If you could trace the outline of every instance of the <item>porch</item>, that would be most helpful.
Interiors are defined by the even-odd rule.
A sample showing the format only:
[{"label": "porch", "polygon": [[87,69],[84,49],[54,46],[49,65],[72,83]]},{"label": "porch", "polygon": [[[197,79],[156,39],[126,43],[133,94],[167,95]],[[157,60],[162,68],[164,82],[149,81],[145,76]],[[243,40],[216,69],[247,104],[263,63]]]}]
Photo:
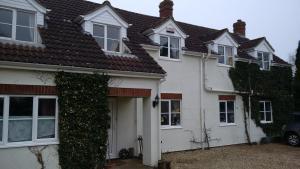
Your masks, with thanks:
[{"label": "porch", "polygon": [[119,152],[126,149],[130,157],[137,157],[142,153],[142,160],[117,160],[119,167],[124,167],[134,165],[141,165],[154,166],[160,158],[160,146],[159,142],[160,138],[159,121],[158,106],[154,107],[152,103],[156,95],[149,89],[118,88],[110,88],[109,95],[110,123],[110,127],[108,131],[108,150],[107,159],[120,159]]}]

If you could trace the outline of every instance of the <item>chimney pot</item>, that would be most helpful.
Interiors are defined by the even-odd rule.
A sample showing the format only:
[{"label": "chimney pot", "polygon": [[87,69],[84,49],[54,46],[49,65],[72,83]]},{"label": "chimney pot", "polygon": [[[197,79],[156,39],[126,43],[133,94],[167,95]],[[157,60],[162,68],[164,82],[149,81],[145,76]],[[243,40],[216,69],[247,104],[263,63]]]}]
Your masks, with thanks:
[{"label": "chimney pot", "polygon": [[160,17],[162,18],[166,18],[173,17],[173,8],[174,4],[172,0],[163,0],[160,4],[159,6],[160,10]]},{"label": "chimney pot", "polygon": [[245,22],[240,19],[238,20],[237,21],[237,22],[233,24],[233,30],[235,34],[238,34],[245,37],[246,35],[246,22]]}]

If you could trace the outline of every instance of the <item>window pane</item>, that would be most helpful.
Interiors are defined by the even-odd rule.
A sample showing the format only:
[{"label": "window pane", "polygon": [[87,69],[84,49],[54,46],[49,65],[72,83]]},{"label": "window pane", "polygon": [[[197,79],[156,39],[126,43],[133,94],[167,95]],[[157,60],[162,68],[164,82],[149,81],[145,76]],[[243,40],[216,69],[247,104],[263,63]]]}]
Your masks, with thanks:
[{"label": "window pane", "polygon": [[171,49],[171,53],[170,58],[177,59],[179,59],[179,49]]},{"label": "window pane", "polygon": [[225,107],[225,102],[220,102],[219,105],[219,111],[224,113],[225,111],[226,113],[225,109],[226,105]]},{"label": "window pane", "polygon": [[218,54],[220,55],[224,55],[225,54],[224,51],[225,53],[224,48],[223,46],[218,46]]},{"label": "window pane", "polygon": [[4,105],[4,99],[2,98],[0,98],[0,143],[2,141],[2,137],[3,125],[3,119]]},{"label": "window pane", "polygon": [[169,113],[169,102],[167,101],[161,101],[161,113]]},{"label": "window pane", "polygon": [[170,47],[172,48],[179,49],[179,38],[177,38],[171,37],[170,40]]},{"label": "window pane", "polygon": [[8,141],[11,142],[29,141],[32,140],[32,124],[33,104],[33,98],[31,97],[12,97],[10,98],[9,109],[9,115],[8,136]]},{"label": "window pane", "polygon": [[265,108],[266,111],[271,111],[271,102],[265,102],[265,106],[266,110]]},{"label": "window pane", "polygon": [[21,11],[17,11],[17,25],[22,26],[34,27],[35,25],[35,18],[33,13],[30,13]]},{"label": "window pane", "polygon": [[227,104],[227,113],[234,113],[234,102],[232,101],[228,101]]},{"label": "window pane", "polygon": [[163,56],[168,57],[168,48],[164,47],[160,47],[160,56]]},{"label": "window pane", "polygon": [[220,113],[220,122],[222,123],[226,123],[226,113]]},{"label": "window pane", "polygon": [[260,107],[260,111],[265,111],[264,107],[264,103],[266,102],[261,102],[259,103]]},{"label": "window pane", "polygon": [[264,62],[264,68],[265,70],[269,70],[270,66],[269,67],[269,62]]},{"label": "window pane", "polygon": [[176,126],[180,125],[180,114],[178,113],[172,113],[171,116],[171,124],[172,126]]},{"label": "window pane", "polygon": [[4,99],[2,98],[0,98],[0,120],[3,119],[4,105]]},{"label": "window pane", "polygon": [[38,116],[41,117],[55,117],[56,107],[56,99],[39,99],[38,110]]},{"label": "window pane", "polygon": [[0,22],[5,23],[12,24],[12,22],[13,12],[11,10],[1,9],[0,10]]},{"label": "window pane", "polygon": [[12,97],[10,98],[9,111],[9,117],[12,118],[18,118],[27,117],[31,118],[32,117],[33,109],[33,98],[31,97]]},{"label": "window pane", "polygon": [[265,52],[263,53],[264,57],[263,56],[264,60],[265,61],[269,61],[269,53]]},{"label": "window pane", "polygon": [[161,114],[161,125],[169,125],[169,114]]},{"label": "window pane", "polygon": [[164,47],[168,48],[168,38],[166,37],[160,37],[160,46],[164,46]]},{"label": "window pane", "polygon": [[225,62],[225,56],[223,55],[219,55],[218,59],[218,63],[222,63],[223,65]]},{"label": "window pane", "polygon": [[107,38],[111,39],[120,40],[120,28],[119,27],[111,26],[107,26]]},{"label": "window pane", "polygon": [[265,121],[266,120],[265,117],[265,113],[264,112],[260,112],[260,115],[261,121]]},{"label": "window pane", "polygon": [[110,51],[119,52],[120,50],[120,42],[117,40],[112,40],[108,39],[107,42],[107,50]]},{"label": "window pane", "polygon": [[93,25],[93,35],[96,36],[100,37],[104,37],[104,26],[100,25]]},{"label": "window pane", "polygon": [[4,24],[0,23],[0,37],[4,37],[11,38],[12,36],[12,26],[7,24]]},{"label": "window pane", "polygon": [[32,139],[32,119],[28,120],[9,120],[8,133],[8,142],[14,142],[31,141]]},{"label": "window pane", "polygon": [[226,47],[226,55],[229,56],[233,56],[233,51],[232,47]]},{"label": "window pane", "polygon": [[34,41],[34,28],[22,27],[17,26],[16,29],[16,39],[19,40],[23,41],[27,41],[31,42]]},{"label": "window pane", "polygon": [[234,123],[234,113],[228,113],[227,116],[227,121],[228,119],[227,123]]},{"label": "window pane", "polygon": [[269,111],[267,112],[266,113],[266,121],[272,121],[271,114],[271,112]]},{"label": "window pane", "polygon": [[176,100],[172,100],[171,103],[171,112],[178,112],[176,113],[180,112],[179,113],[181,112],[180,107],[180,101]]},{"label": "window pane", "polygon": [[104,49],[104,38],[101,38],[95,37],[95,39],[99,46],[103,49]]},{"label": "window pane", "polygon": [[38,122],[38,130],[37,137],[38,139],[51,138],[55,138],[55,119],[39,119]]}]

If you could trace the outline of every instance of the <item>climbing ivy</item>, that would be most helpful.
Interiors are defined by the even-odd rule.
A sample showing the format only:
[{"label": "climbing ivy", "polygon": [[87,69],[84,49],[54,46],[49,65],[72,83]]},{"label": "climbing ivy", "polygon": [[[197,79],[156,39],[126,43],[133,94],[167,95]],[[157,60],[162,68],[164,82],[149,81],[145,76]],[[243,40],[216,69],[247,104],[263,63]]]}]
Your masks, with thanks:
[{"label": "climbing ivy", "polygon": [[[292,81],[292,71],[290,67],[280,67],[272,66],[270,71],[261,71],[257,63],[236,62],[235,67],[231,68],[229,72],[229,75],[232,81],[235,90],[239,91],[239,95],[243,96],[243,100],[245,111],[249,112],[249,96],[251,99],[251,118],[255,121],[256,125],[261,127],[268,136],[276,136],[280,135],[282,125],[286,123],[289,117],[289,115],[293,110]],[[260,109],[259,104],[259,100],[268,100],[272,102],[273,123],[269,124],[264,124],[260,123],[260,118],[261,118],[259,110]]]},{"label": "climbing ivy", "polygon": [[62,72],[58,72],[55,79],[58,92],[58,99],[60,111],[59,116],[59,135],[60,143],[58,153],[59,151],[59,162],[62,169],[94,169],[103,168],[106,156],[106,150],[108,122],[109,120],[108,111],[109,113],[107,96],[108,90],[108,81],[109,77],[105,75],[93,74],[75,74]]}]

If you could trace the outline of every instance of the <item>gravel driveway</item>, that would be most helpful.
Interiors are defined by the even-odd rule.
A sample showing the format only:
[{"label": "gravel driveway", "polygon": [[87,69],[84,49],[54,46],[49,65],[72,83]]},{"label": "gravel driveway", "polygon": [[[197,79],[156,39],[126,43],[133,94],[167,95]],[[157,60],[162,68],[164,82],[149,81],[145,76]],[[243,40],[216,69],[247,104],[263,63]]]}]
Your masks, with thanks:
[{"label": "gravel driveway", "polygon": [[200,150],[183,152],[164,154],[163,159],[167,160],[172,161],[171,165],[173,169],[300,169],[300,147],[291,147],[286,145],[278,144],[269,144],[267,145],[256,145],[252,146],[246,145],[240,145],[224,147],[209,149],[211,150]]}]

